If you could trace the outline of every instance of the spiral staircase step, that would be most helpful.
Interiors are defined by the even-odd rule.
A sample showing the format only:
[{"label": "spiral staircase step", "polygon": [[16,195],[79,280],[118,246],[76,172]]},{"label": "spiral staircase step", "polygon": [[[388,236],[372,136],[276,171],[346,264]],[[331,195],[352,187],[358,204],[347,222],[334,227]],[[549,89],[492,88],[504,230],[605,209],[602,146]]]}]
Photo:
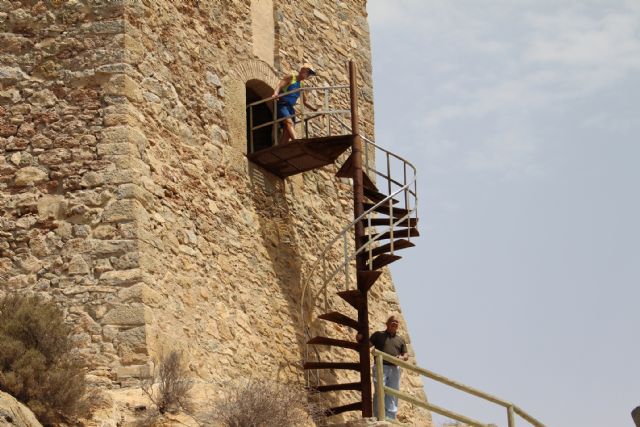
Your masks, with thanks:
[{"label": "spiral staircase step", "polygon": [[306,342],[307,344],[318,345],[325,345],[329,346],[340,347],[354,350],[359,351],[359,345],[357,342],[349,341],[320,336],[317,336]]},{"label": "spiral staircase step", "polygon": [[332,312],[326,313],[318,316],[319,319],[326,320],[331,322],[349,327],[356,330],[358,329],[358,322],[355,320],[341,313],[336,311]]}]

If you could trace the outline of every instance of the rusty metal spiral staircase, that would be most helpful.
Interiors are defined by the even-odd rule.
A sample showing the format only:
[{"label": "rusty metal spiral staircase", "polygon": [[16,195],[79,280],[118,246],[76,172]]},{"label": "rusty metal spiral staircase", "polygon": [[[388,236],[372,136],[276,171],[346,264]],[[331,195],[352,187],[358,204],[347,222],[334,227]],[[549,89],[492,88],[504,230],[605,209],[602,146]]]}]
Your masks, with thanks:
[{"label": "rusty metal spiral staircase", "polygon": [[[352,340],[356,333],[368,338],[368,292],[381,276],[383,267],[400,259],[396,252],[414,246],[412,239],[419,235],[417,228],[417,200],[415,168],[406,160],[378,146],[372,141],[361,136],[364,152],[385,160],[381,171],[368,161],[370,155],[365,156],[362,174],[362,212],[337,235],[323,250],[303,283],[303,292],[301,302],[301,316],[307,341],[304,368],[309,371],[307,375],[308,385],[319,392],[331,392],[353,390],[362,392],[362,399],[358,402],[331,408],[330,413],[337,414],[348,411],[361,410],[364,416],[371,416],[370,359],[369,347],[366,339],[360,343]],[[343,383],[323,384],[321,370],[352,370],[360,373],[360,381]],[[322,353],[316,348],[324,346],[335,347],[357,352],[359,357],[357,362],[346,361],[322,360]],[[354,177],[354,151],[337,173],[337,177]],[[330,322],[338,326],[330,329],[318,321]],[[393,163],[398,165],[398,176],[393,174]],[[332,294],[336,295],[341,301],[330,298]],[[316,316],[315,312],[319,306],[321,313]],[[352,236],[356,236],[355,244],[351,243]],[[350,315],[355,309],[356,319]],[[377,186],[384,187],[382,191]]]},{"label": "rusty metal spiral staircase", "polygon": [[[284,145],[277,145],[275,124],[282,120],[275,116],[275,100],[263,100],[249,105],[250,139],[255,130],[273,126],[273,147],[248,154],[249,159],[278,175],[284,177],[343,160],[335,177],[352,179],[354,218],[322,250],[303,283],[300,311],[307,345],[303,363],[309,387],[321,393],[348,391],[362,394],[359,401],[330,408],[328,414],[338,414],[349,411],[361,411],[364,418],[372,415],[371,366],[368,340],[354,341],[355,334],[369,337],[369,318],[368,293],[383,273],[382,268],[400,259],[396,252],[414,246],[412,239],[418,236],[416,169],[410,162],[376,144],[361,134],[358,121],[358,96],[355,64],[349,62],[349,86],[298,89],[324,93],[325,101],[322,111],[311,114],[302,111],[305,137]],[[254,123],[252,107],[273,101],[273,120],[265,123]],[[329,109],[330,92],[349,89],[350,109]],[[330,373],[342,370],[359,372],[359,381],[334,383]],[[313,119],[318,117],[326,119],[326,126],[314,126],[324,130],[324,136],[309,137],[309,128],[314,129]],[[349,352],[359,354],[356,361],[335,360],[336,354],[342,357]],[[350,114],[350,127],[342,119],[345,114]],[[347,157],[342,155],[350,146],[352,152]]]}]

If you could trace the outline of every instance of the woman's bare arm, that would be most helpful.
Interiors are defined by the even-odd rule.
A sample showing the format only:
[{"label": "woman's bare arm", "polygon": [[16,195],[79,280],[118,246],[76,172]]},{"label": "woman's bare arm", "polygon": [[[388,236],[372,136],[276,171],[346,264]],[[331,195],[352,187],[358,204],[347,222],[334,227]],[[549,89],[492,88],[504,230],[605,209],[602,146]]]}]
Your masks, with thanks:
[{"label": "woman's bare arm", "polygon": [[292,81],[292,77],[293,76],[289,75],[283,77],[278,84],[272,96],[272,98],[277,98],[281,90],[290,85]]}]

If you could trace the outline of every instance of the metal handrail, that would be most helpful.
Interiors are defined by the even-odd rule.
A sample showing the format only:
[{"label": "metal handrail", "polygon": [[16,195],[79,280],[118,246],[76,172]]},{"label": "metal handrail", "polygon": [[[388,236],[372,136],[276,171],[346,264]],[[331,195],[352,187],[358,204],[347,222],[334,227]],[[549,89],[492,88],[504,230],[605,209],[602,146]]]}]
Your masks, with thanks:
[{"label": "metal handrail", "polygon": [[278,94],[278,96],[266,98],[259,100],[247,105],[247,109],[248,108],[277,99],[284,96],[294,93],[302,91],[327,90],[344,89],[348,89],[350,85],[334,85],[330,86],[309,86],[297,88],[293,90],[286,92]]},{"label": "metal handrail", "polygon": [[[395,221],[391,220],[389,224],[392,232],[394,227],[406,220],[411,218],[417,214],[417,207],[416,170],[415,166],[405,159],[398,155],[381,147],[366,137],[361,135],[361,137],[365,144],[363,152],[367,153],[372,149],[381,151],[387,156],[391,156],[402,162],[412,170],[413,179],[407,184],[405,175],[405,184],[400,183],[390,178],[389,173],[385,174],[372,167],[368,161],[368,157],[366,157],[364,167],[366,172],[372,172],[376,175],[386,179],[393,183],[402,187],[390,194],[382,200],[374,205],[348,224],[325,246],[318,259],[311,269],[312,272],[316,272],[328,252],[340,238],[346,239],[356,224],[364,219],[370,219],[379,207],[385,204],[399,194],[404,193],[406,198],[410,194],[414,199],[413,208],[409,209],[410,203],[405,203],[405,207],[409,212]],[[358,250],[354,252],[352,257],[342,263],[327,279],[320,290],[323,290],[334,277],[340,269],[355,259],[355,256],[366,250],[370,250],[384,232],[372,236]],[[310,280],[313,277],[309,275],[303,285],[301,304],[304,307],[304,299]],[[389,204],[389,213],[390,219],[393,218],[393,205]],[[342,126],[348,129],[348,126],[339,121]],[[367,225],[371,226],[370,220]]]},{"label": "metal handrail", "polygon": [[[305,136],[309,138],[309,129],[308,124],[310,120],[319,117],[327,117],[327,123],[326,125],[328,137],[331,133],[330,117],[345,115],[351,112],[349,109],[333,109],[329,108],[329,99],[331,92],[340,90],[349,89],[350,85],[332,85],[330,86],[316,86],[302,87],[279,94],[274,97],[265,98],[254,102],[247,105],[249,124],[249,142],[250,152],[254,153],[254,131],[272,126],[272,132],[271,137],[273,146],[278,146],[277,129],[276,124],[280,123],[288,119],[288,117],[277,118],[277,103],[280,98],[292,94],[302,92],[307,92],[322,91],[324,95],[323,109],[309,112],[304,109],[304,102],[300,111],[296,112],[296,116],[300,118],[304,124]],[[273,105],[271,110],[272,120],[258,124],[254,127],[254,107],[271,102]]]},{"label": "metal handrail", "polygon": [[545,425],[514,404],[496,397],[492,395],[453,380],[429,370],[411,364],[405,361],[378,350],[374,348],[373,353],[375,359],[376,373],[376,400],[378,419],[384,421],[384,393],[389,394],[411,403],[415,405],[475,427],[489,427],[489,425],[422,400],[415,398],[397,390],[384,386],[382,377],[383,361],[387,361],[403,368],[420,374],[426,377],[464,392],[483,399],[503,407],[507,410],[508,427],[515,427],[515,415],[518,415],[535,427],[545,427]]},{"label": "metal handrail", "polygon": [[[414,170],[414,180],[409,185],[405,185],[374,205],[357,218],[352,221],[342,229],[340,233],[329,243],[321,253],[321,259],[329,249],[342,237],[347,236],[349,231],[351,231],[355,224],[375,213],[377,208],[385,204],[397,195],[406,191],[408,192],[416,198],[416,202],[415,206],[417,207],[417,198],[416,191],[408,189],[415,180],[415,167],[405,160],[398,156],[395,156],[399,159],[401,159],[407,163]],[[354,260],[356,255],[360,253],[375,242],[375,240],[379,240],[379,236],[384,233],[380,233],[371,238],[354,253]],[[412,213],[416,211],[415,207],[395,222],[391,222],[391,225],[396,225],[410,218]],[[370,145],[381,150],[386,151],[369,140],[365,138],[362,139],[366,142],[365,146]],[[391,214],[393,210],[393,205],[389,205],[389,210]],[[316,267],[320,261],[316,261]],[[381,174],[378,176],[386,176]],[[315,271],[313,267],[311,271]],[[304,287],[303,289],[303,296],[304,294]]]},{"label": "metal handrail", "polygon": [[[327,288],[336,276],[343,272],[347,289],[351,283],[350,279],[349,268],[358,255],[364,252],[368,252],[367,266],[372,269],[372,251],[379,241],[384,232],[368,234],[368,240],[358,248],[350,252],[349,248],[354,228],[359,221],[366,221],[366,225],[371,229],[371,220],[376,213],[377,209],[388,203],[390,253],[394,254],[394,233],[402,222],[417,217],[417,193],[416,168],[409,161],[394,153],[381,147],[365,136],[360,135],[364,143],[363,151],[365,155],[363,168],[365,172],[386,180],[387,187],[389,194],[382,200],[376,203],[361,215],[342,228],[340,232],[325,246],[310,269],[311,274],[307,276],[303,282],[300,310],[304,334],[308,340],[312,337],[311,327],[308,323],[312,316],[304,311],[307,294],[311,289],[312,281],[322,274],[321,283],[313,294],[324,296],[324,307],[327,311],[329,306]],[[327,262],[329,252],[339,241],[343,241],[343,260],[327,272]],[[404,198],[404,208],[408,212],[400,216],[393,214],[394,206],[390,201],[401,194]],[[375,159],[377,153],[386,159],[386,172],[376,169],[373,161],[369,161],[371,156]],[[402,166],[402,178],[398,177],[392,174],[391,162],[392,158],[400,162]],[[352,132],[350,127],[337,118],[337,123],[348,133]],[[305,357],[308,361],[310,348],[307,344]],[[317,304],[312,296],[311,310],[315,308]],[[315,356],[319,359],[319,351],[314,347]],[[316,373],[316,386],[320,381],[319,374]],[[392,185],[399,186],[396,190],[392,192]],[[310,386],[311,379],[308,375],[307,381]],[[411,237],[407,235],[409,242]]]}]

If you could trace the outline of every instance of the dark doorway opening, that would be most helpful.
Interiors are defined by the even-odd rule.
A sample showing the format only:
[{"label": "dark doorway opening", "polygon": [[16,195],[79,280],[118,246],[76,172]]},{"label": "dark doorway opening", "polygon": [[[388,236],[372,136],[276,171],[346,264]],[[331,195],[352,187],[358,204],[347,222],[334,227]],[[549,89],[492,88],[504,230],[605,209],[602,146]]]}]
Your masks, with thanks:
[{"label": "dark doorway opening", "polygon": [[[273,146],[273,125],[263,127],[263,128],[253,131],[253,140],[251,133],[251,120],[253,120],[253,127],[255,127],[268,122],[273,121],[273,102],[267,102],[247,109],[247,153],[255,152]],[[246,106],[257,101],[270,97],[273,93],[274,89],[264,82],[256,79],[247,81],[246,86]]]}]

